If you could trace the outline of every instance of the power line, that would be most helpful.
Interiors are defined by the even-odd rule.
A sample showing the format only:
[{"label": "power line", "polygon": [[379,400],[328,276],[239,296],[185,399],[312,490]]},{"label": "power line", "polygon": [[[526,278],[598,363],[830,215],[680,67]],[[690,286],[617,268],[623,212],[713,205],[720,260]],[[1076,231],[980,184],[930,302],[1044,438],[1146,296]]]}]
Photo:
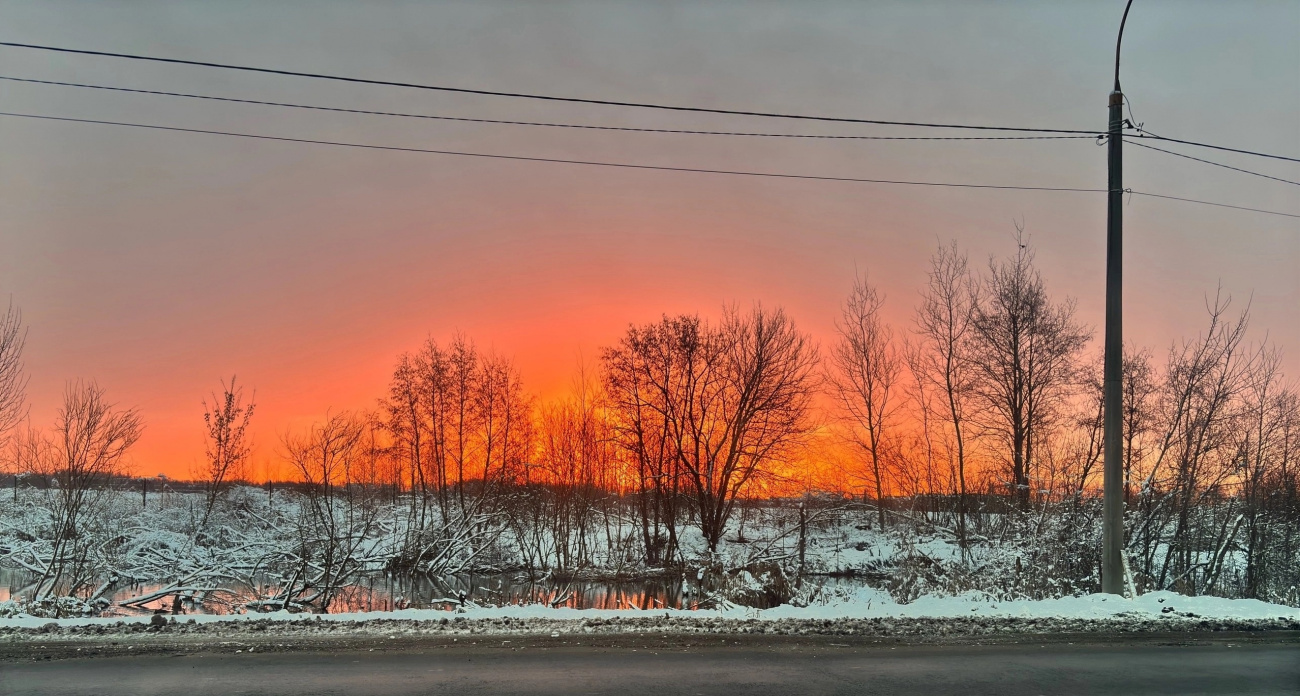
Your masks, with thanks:
[{"label": "power line", "polygon": [[[733,170],[679,167],[496,154],[431,149],[264,135],[224,131],[167,126],[11,112],[0,112],[0,116],[89,124],[105,125],[176,132],[214,135],[273,141],[333,146],[360,149],[469,157],[486,159],[551,163],[644,170],[727,175],[803,180],[902,185],[931,187],[1056,192],[1107,193],[1107,189],[1003,185],[879,179]],[[1300,218],[1300,214],[1295,214],[1132,190],[1128,189],[1131,194],[1295,218]]]},{"label": "power line", "polygon": [[5,76],[0,75],[0,80],[22,83],[73,87],[118,92],[175,97],[203,100],[343,113],[460,122],[628,132],[775,138],[898,141],[994,141],[1095,139],[1092,135],[983,136],[885,136],[767,133],[604,126],[595,125],[507,120],[396,112],[323,106],[143,89]]},{"label": "power line", "polygon": [[458,93],[549,101],[687,112],[817,121],[917,127],[1069,134],[1100,135],[1099,131],[995,126],[896,121],[722,109],[571,97],[443,86],[343,76],[192,60],[90,50],[11,42],[0,42],[0,46],[85,55],[233,70],[355,83]]},{"label": "power line", "polygon": [[1104,193],[1106,189],[1003,185],[876,179],[781,173],[663,166],[483,153],[431,149],[276,136],[147,124],[10,112],[0,112],[0,116],[89,124],[106,125],[177,132],[216,135],[264,140],[365,149],[470,157],[491,159],[553,163],[648,170],[734,175],[773,178],[958,188],[1041,191]]},{"label": "power line", "polygon": [[1300,182],[1293,181],[1261,173],[1243,169],[1220,163],[1195,157],[1180,153],[1148,145],[1139,142],[1131,138],[1126,140],[1128,143],[1139,147],[1206,164],[1288,184],[1300,186]]},{"label": "power line", "polygon": [[[1123,98],[1129,113],[1128,125],[1142,137],[1219,150],[1287,161],[1300,161],[1295,158],[1279,155],[1251,151],[1209,144],[1164,137],[1144,128],[1144,124],[1137,119],[1133,112],[1131,100],[1127,94]],[[1129,138],[1128,142],[1133,142],[1133,138]],[[1209,164],[1218,164],[1211,162],[1205,162]],[[1140,145],[1152,149],[1150,146]],[[1170,152],[1169,154],[1179,154]]]},{"label": "power line", "polygon": [[1144,137],[1170,142],[1236,153],[1294,162],[1300,162],[1300,158],[1286,156],[1239,149],[1192,141],[1160,136],[1139,127],[1134,128]]},{"label": "power line", "polygon": [[1162,199],[1193,203],[1210,206],[1227,208],[1287,217],[1294,218],[1300,218],[1300,214],[1295,214],[1227,204],[1196,199],[1172,196],[1132,190],[1126,192],[1136,195]]},{"label": "power line", "polygon": [[[687,112],[817,121],[917,127],[1068,134],[1100,136],[1104,134],[1094,130],[1057,129],[897,121],[721,109],[595,99],[453,87],[352,77],[210,62],[10,42],[0,42],[0,46],[125,59],[215,68],[366,84],[458,93],[551,101]],[[1300,163],[1300,158],[1228,147],[1206,143],[1160,136],[1133,126],[1139,132],[1148,137],[1193,146]]]}]

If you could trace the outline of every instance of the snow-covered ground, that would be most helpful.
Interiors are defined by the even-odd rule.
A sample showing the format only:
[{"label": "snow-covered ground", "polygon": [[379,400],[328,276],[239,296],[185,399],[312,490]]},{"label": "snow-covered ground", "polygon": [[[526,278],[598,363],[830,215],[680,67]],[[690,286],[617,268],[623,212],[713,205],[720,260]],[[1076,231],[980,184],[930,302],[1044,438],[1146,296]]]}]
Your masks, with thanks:
[{"label": "snow-covered ground", "polygon": [[[944,525],[896,514],[883,532],[869,509],[825,509],[813,513],[801,531],[797,507],[771,505],[753,509],[726,534],[717,552],[710,554],[696,528],[680,527],[680,558],[671,571],[646,567],[633,560],[638,532],[629,517],[615,512],[592,526],[581,547],[595,549],[579,567],[557,568],[546,559],[560,544],[547,530],[505,525],[480,548],[462,553],[495,573],[497,582],[525,581],[524,593],[473,577],[460,591],[417,589],[412,582],[365,586],[365,601],[350,600],[348,590],[361,588],[400,546],[401,508],[386,506],[356,554],[356,569],[329,612],[303,619],[322,607],[286,598],[283,588],[314,561],[298,557],[299,539],[292,533],[298,503],[287,491],[271,501],[255,488],[233,491],[204,533],[194,532],[196,499],[192,494],[163,494],[144,505],[132,494],[112,495],[102,514],[109,523],[94,528],[106,538],[89,557],[94,567],[80,599],[69,598],[66,611],[31,603],[30,586],[49,549],[49,515],[37,490],[0,501],[0,582],[0,606],[0,633],[118,626],[135,631],[163,619],[170,630],[197,630],[210,624],[300,626],[306,620],[354,626],[389,620],[410,621],[430,631],[456,630],[455,624],[503,630],[506,620],[590,625],[597,622],[663,622],[666,630],[699,622],[740,627],[736,622],[826,622],[935,621],[1064,626],[1061,622],[1182,627],[1217,621],[1244,622],[1264,628],[1300,626],[1300,608],[1257,601],[1152,591],[1130,599],[1094,594],[1096,529],[1047,519],[976,538],[964,551]],[[610,600],[611,578],[656,578],[660,588],[629,590],[643,601]],[[185,613],[158,618],[151,612],[183,608]],[[295,612],[258,611],[288,603]],[[191,602],[175,607],[168,598],[180,595]],[[580,583],[599,585],[597,592],[584,592]],[[347,613],[360,608],[379,609],[371,613]]]},{"label": "snow-covered ground", "polygon": [[61,637],[94,639],[120,634],[163,633],[228,635],[268,631],[273,634],[336,633],[424,635],[625,633],[646,631],[690,633],[808,633],[897,636],[981,635],[990,633],[1141,632],[1200,630],[1300,630],[1300,609],[1249,600],[1186,596],[1156,591],[1131,600],[1104,594],[1043,600],[996,601],[973,593],[954,597],[925,596],[907,604],[896,603],[884,591],[866,589],[804,607],[782,606],[766,610],[736,607],[714,610],[582,610],[535,605],[466,608],[452,611],[422,609],[306,616],[287,612],[263,614],[51,619],[21,615],[0,619],[0,636],[12,640],[57,634]]}]

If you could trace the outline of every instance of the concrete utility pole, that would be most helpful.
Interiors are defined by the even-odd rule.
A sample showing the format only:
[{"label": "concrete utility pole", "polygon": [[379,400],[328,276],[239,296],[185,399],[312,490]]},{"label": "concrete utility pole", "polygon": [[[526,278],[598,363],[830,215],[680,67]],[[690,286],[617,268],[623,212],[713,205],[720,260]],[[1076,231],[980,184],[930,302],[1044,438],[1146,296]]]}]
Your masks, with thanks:
[{"label": "concrete utility pole", "polygon": [[1119,80],[1120,46],[1124,27],[1132,0],[1128,0],[1121,23],[1116,48],[1114,87],[1109,96],[1107,241],[1106,288],[1104,352],[1104,486],[1102,592],[1123,595],[1125,591],[1123,560],[1124,532],[1122,423],[1122,201],[1123,194],[1122,162],[1123,96]]}]

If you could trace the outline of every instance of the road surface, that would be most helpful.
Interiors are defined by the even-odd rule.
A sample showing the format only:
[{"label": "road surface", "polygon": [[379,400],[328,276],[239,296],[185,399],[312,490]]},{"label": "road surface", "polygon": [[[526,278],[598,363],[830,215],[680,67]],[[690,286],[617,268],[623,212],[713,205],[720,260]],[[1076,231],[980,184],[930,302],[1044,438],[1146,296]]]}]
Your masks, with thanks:
[{"label": "road surface", "polygon": [[1072,694],[1300,694],[1300,647],[1295,644],[1073,645],[1062,643],[1002,645],[880,646],[824,640],[809,644],[709,644],[692,646],[671,641],[599,647],[503,639],[482,641],[474,645],[421,645],[299,652],[239,652],[227,651],[0,662],[0,694],[186,695],[231,694],[454,694],[468,696],[479,694],[610,694],[621,696],[652,694],[874,694],[967,695]]}]

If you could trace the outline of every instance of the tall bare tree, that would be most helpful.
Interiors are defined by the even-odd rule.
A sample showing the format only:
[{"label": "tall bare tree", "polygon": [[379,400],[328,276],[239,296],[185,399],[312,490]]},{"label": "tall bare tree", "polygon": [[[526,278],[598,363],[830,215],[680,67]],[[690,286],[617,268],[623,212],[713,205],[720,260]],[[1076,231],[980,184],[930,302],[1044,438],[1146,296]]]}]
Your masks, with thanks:
[{"label": "tall bare tree", "polygon": [[906,336],[902,340],[901,354],[908,378],[904,388],[906,399],[913,404],[916,428],[907,439],[907,453],[902,455],[902,471],[909,480],[912,494],[925,494],[933,496],[958,490],[956,466],[948,466],[946,471],[940,471],[938,467],[942,452],[942,434],[936,430],[936,415],[942,407],[937,403],[939,393],[926,373],[925,350],[921,343]]},{"label": "tall bare tree", "polygon": [[[553,541],[554,568],[566,570],[584,566],[592,561],[591,539],[599,521],[600,502],[604,492],[616,490],[617,483],[614,479],[614,448],[609,421],[605,418],[599,392],[580,370],[571,395],[542,407],[539,412],[538,431],[537,466],[550,487],[548,519],[550,533],[546,536]],[[607,533],[607,539],[613,552],[614,539]]]},{"label": "tall bare tree", "polygon": [[478,351],[472,342],[459,335],[452,342],[446,355],[449,367],[446,398],[449,406],[446,410],[446,420],[449,430],[445,440],[448,459],[455,467],[455,488],[458,507],[462,516],[468,515],[467,494],[467,482],[474,476],[472,467],[477,457],[475,432],[480,416],[477,398],[482,375]]},{"label": "tall bare tree", "polygon": [[229,383],[222,381],[220,394],[214,393],[203,402],[204,410],[203,416],[206,438],[205,459],[197,472],[206,487],[204,513],[198,529],[205,528],[216,504],[229,488],[233,481],[247,477],[246,465],[253,446],[247,429],[255,409],[254,395],[244,400],[243,388],[237,384],[237,378],[233,375]]},{"label": "tall bare tree", "polygon": [[636,500],[646,564],[655,568],[671,560],[678,551],[677,508],[683,479],[676,452],[669,406],[670,402],[669,385],[675,382],[677,369],[673,325],[684,320],[664,318],[663,322],[642,327],[631,327],[617,346],[605,349],[602,355],[604,388],[611,408],[614,435],[624,453],[630,460],[630,471],[637,495]]},{"label": "tall bare tree", "polygon": [[1245,406],[1237,477],[1242,488],[1245,570],[1244,589],[1246,596],[1268,600],[1268,579],[1280,559],[1269,553],[1273,528],[1286,524],[1286,519],[1275,514],[1270,499],[1280,498],[1285,490],[1283,472],[1288,461],[1296,452],[1288,452],[1287,430],[1296,425],[1296,393],[1285,383],[1282,372],[1282,356],[1279,349],[1266,347],[1260,350],[1253,370],[1245,376],[1246,384],[1243,395]]},{"label": "tall bare tree", "polygon": [[850,443],[866,456],[868,475],[873,485],[881,528],[886,524],[885,497],[887,493],[886,451],[898,409],[897,388],[903,363],[891,329],[881,315],[884,298],[865,276],[858,276],[841,309],[841,315],[836,324],[838,338],[830,353],[829,381],[844,418]]},{"label": "tall bare tree", "polygon": [[[1126,502],[1131,502],[1133,478],[1145,457],[1148,437],[1152,431],[1153,411],[1153,397],[1156,387],[1149,351],[1145,349],[1136,350],[1126,344],[1122,358],[1123,413],[1121,418],[1123,451],[1124,497]],[[1103,365],[1100,355],[1084,369],[1087,397],[1074,420],[1077,441],[1070,487],[1080,499],[1090,486],[1095,484],[1103,452]]]},{"label": "tall bare tree", "polygon": [[[1150,351],[1145,349],[1136,350],[1126,349],[1122,363],[1123,413],[1122,421],[1124,484],[1124,496],[1126,503],[1131,503],[1134,494],[1133,485],[1139,467],[1146,457],[1149,438],[1155,428],[1154,400],[1157,389]],[[1099,395],[1101,386],[1099,382],[1096,386]]]},{"label": "tall bare tree", "polygon": [[143,425],[136,409],[121,409],[106,401],[104,390],[93,382],[72,382],[65,389],[63,403],[56,416],[49,461],[55,485],[52,491],[53,545],[49,564],[35,585],[34,597],[38,600],[60,591],[71,595],[91,579],[86,572],[92,548],[85,527],[88,518],[93,516],[114,478],[123,474],[123,458],[142,433]]},{"label": "tall bare tree", "polygon": [[424,421],[424,405],[421,398],[420,377],[416,357],[404,352],[399,358],[389,385],[389,395],[379,403],[383,413],[383,423],[391,438],[393,452],[398,463],[393,482],[398,489],[404,486],[414,493],[427,494],[430,486],[424,477],[425,438],[429,429]]},{"label": "tall bare tree", "polygon": [[0,316],[0,456],[4,456],[8,450],[6,446],[13,431],[26,416],[25,390],[27,383],[22,357],[26,336],[26,329],[22,324],[21,312],[11,301],[4,315]]},{"label": "tall bare tree", "polygon": [[481,463],[474,473],[480,484],[480,498],[496,496],[505,484],[516,479],[525,460],[530,456],[532,403],[524,391],[520,374],[512,362],[501,356],[486,354],[479,358],[479,377],[475,385],[473,409],[476,415],[475,449]]},{"label": "tall bare tree", "polygon": [[282,445],[288,461],[303,483],[298,525],[298,567],[284,594],[284,602],[294,598],[328,612],[340,591],[364,566],[363,545],[374,526],[378,513],[375,488],[352,485],[367,465],[367,420],[354,414],[330,414],[322,423],[313,425],[305,434],[285,434]]},{"label": "tall bare tree", "polygon": [[1246,308],[1233,320],[1227,314],[1232,299],[1219,294],[1207,305],[1210,321],[1205,333],[1171,349],[1157,400],[1159,431],[1138,497],[1135,524],[1128,544],[1140,554],[1139,572],[1157,589],[1178,589],[1199,593],[1219,565],[1217,559],[1204,560],[1202,551],[1208,546],[1218,546],[1219,537],[1232,536],[1216,524],[1205,525],[1197,510],[1221,494],[1223,486],[1237,475],[1241,459],[1240,432],[1249,426],[1249,410],[1241,399],[1248,391],[1251,376],[1257,366],[1258,354],[1244,349],[1250,313]]},{"label": "tall bare tree", "polygon": [[1022,228],[1018,224],[1015,255],[1003,261],[991,259],[984,290],[974,312],[972,363],[977,375],[976,392],[987,409],[983,425],[1002,442],[1009,488],[1022,506],[1028,503],[1031,490],[1031,473],[1036,464],[1035,451],[1055,423],[1070,389],[1078,383],[1078,356],[1090,338],[1091,332],[1074,320],[1074,300],[1051,301]]},{"label": "tall bare tree", "polygon": [[648,388],[639,394],[649,408],[663,415],[675,458],[695,504],[699,526],[710,552],[716,551],[741,491],[788,455],[806,430],[806,420],[815,386],[816,350],[782,310],[770,311],[757,306],[747,314],[730,307],[719,324],[711,327],[693,316],[666,318],[659,324],[632,329],[616,351],[643,347],[649,350],[666,349],[669,359],[641,361]]},{"label": "tall bare tree", "polygon": [[483,530],[482,520],[497,517],[506,484],[517,479],[529,458],[532,433],[532,401],[525,392],[517,369],[509,359],[478,351],[469,339],[458,335],[445,348],[430,337],[418,351],[401,355],[390,383],[388,398],[381,403],[384,427],[392,437],[390,458],[404,475],[411,494],[408,499],[405,549],[406,563],[421,565],[446,546],[447,538],[471,529],[476,535]]},{"label": "tall bare tree", "polygon": [[911,366],[918,379],[932,384],[940,395],[939,419],[948,427],[950,461],[954,463],[958,506],[956,527],[960,544],[965,548],[967,539],[968,485],[968,461],[971,439],[968,426],[968,415],[973,394],[974,372],[969,356],[977,299],[977,287],[965,254],[953,242],[946,246],[940,246],[932,257],[928,279],[915,315],[915,330],[921,340]]}]

